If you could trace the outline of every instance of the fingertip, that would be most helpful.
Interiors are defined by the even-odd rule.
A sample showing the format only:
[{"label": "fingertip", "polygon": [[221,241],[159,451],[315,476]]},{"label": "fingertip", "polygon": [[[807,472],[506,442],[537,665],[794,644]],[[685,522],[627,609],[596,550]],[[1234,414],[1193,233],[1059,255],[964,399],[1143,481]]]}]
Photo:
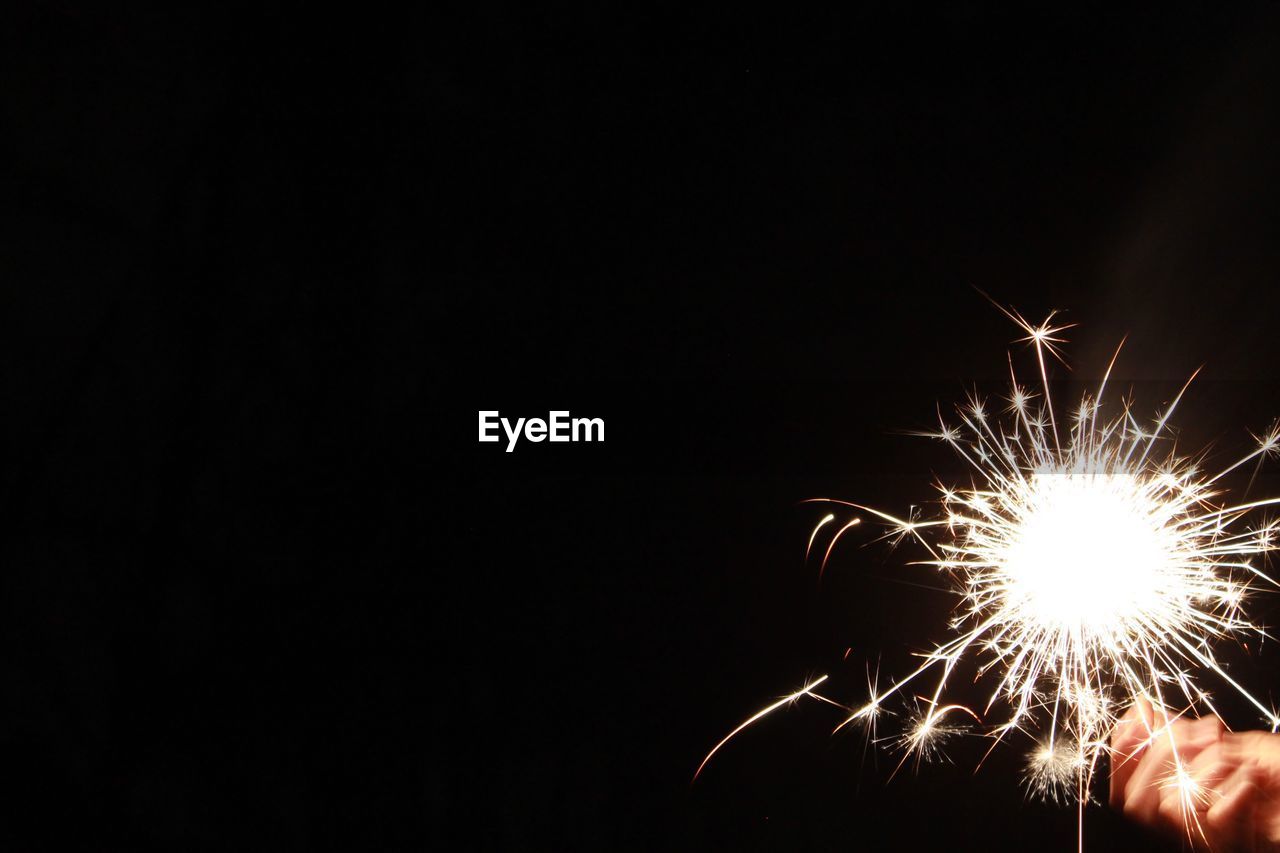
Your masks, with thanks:
[{"label": "fingertip", "polygon": [[1113,728],[1110,739],[1113,747],[1117,749],[1127,744],[1131,741],[1135,742],[1144,739],[1150,728],[1148,719],[1149,705],[1145,711],[1143,707],[1144,700],[1138,699],[1117,722]]},{"label": "fingertip", "polygon": [[1217,736],[1227,731],[1225,725],[1216,714],[1209,714],[1195,719],[1194,724],[1198,732],[1210,734]]}]

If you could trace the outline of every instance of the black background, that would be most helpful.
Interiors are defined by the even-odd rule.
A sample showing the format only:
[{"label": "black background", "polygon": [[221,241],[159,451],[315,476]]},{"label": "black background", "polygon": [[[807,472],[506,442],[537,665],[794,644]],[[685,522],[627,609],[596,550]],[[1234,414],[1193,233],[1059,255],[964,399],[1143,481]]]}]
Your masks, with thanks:
[{"label": "black background", "polygon": [[[1075,812],[1024,799],[1016,746],[1000,750],[975,774],[985,743],[956,742],[951,763],[889,777],[894,756],[830,732],[840,712],[810,701],[771,718],[737,739],[690,785],[701,755],[743,717],[817,673],[831,673],[829,696],[856,703],[870,663],[896,673],[942,631],[951,598],[897,582],[924,573],[864,534],[836,553],[821,586],[802,551],[820,511],[797,501],[827,495],[901,509],[932,498],[931,478],[960,476],[943,448],[900,433],[932,422],[934,403],[1001,380],[1014,330],[972,287],[1038,318],[1058,307],[1075,323],[1063,393],[1096,376],[1121,336],[1131,335],[1117,374],[1151,407],[1205,363],[1179,422],[1184,443],[1229,459],[1277,414],[1275,284],[1280,266],[1276,14],[1262,5],[1213,16],[1193,5],[1117,13],[1096,5],[1014,17],[976,5],[883,4],[828,14],[492,7],[451,22],[357,10],[102,12],[66,2],[7,10],[3,38],[4,207],[0,321],[4,498],[0,835],[12,849],[421,849],[434,840],[457,848],[570,849],[1071,849]],[[555,408],[606,418],[604,445],[478,445],[472,432],[478,408],[529,418]],[[1086,813],[1086,847],[1133,850],[1154,843],[1099,806]],[[1261,655],[1229,652],[1235,672],[1265,696],[1277,673],[1267,646]],[[1258,721],[1228,698],[1223,711],[1241,727]]]}]

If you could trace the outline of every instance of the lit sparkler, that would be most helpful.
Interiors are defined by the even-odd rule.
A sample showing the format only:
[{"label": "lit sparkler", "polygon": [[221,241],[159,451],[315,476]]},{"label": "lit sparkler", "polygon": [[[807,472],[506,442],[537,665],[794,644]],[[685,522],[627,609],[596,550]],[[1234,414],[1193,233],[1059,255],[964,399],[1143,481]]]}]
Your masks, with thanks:
[{"label": "lit sparkler", "polygon": [[[1001,411],[975,394],[926,435],[949,445],[972,471],[968,487],[941,487],[940,511],[931,518],[900,518],[861,504],[817,498],[853,511],[827,544],[822,567],[842,535],[865,516],[885,525],[888,539],[915,541],[929,556],[924,561],[952,580],[960,597],[951,637],[926,654],[917,668],[882,690],[872,685],[870,699],[841,722],[873,724],[889,700],[899,696],[917,704],[908,729],[892,740],[910,757],[926,758],[965,723],[957,711],[979,720],[979,713],[943,699],[948,681],[962,660],[973,659],[992,688],[981,717],[999,706],[1007,711],[985,730],[997,743],[1016,730],[1036,739],[1024,777],[1032,792],[1083,804],[1120,712],[1142,698],[1165,712],[1165,720],[1183,714],[1218,713],[1199,679],[1210,674],[1239,692],[1275,731],[1280,717],[1227,673],[1213,651],[1216,642],[1264,632],[1244,611],[1252,592],[1275,583],[1256,563],[1274,548],[1280,520],[1245,521],[1280,498],[1224,502],[1223,477],[1280,451],[1280,426],[1273,424],[1247,455],[1213,475],[1202,471],[1203,455],[1179,456],[1171,445],[1162,453],[1171,418],[1191,379],[1149,426],[1139,421],[1122,398],[1112,415],[1104,415],[1104,398],[1118,348],[1094,394],[1086,393],[1068,419],[1054,411],[1047,362],[1059,358],[1065,329],[1052,314],[1039,326],[1002,307],[1034,352],[1040,389],[1034,392],[1020,383],[1010,362],[1010,389]],[[1174,771],[1160,783],[1182,790],[1190,828],[1204,796],[1174,751]],[[813,691],[817,681],[750,718],[711,752],[763,715],[806,696],[829,701]],[[809,550],[824,526],[838,519],[828,513],[810,536]],[[1153,723],[1148,734],[1159,738],[1166,728]]]}]

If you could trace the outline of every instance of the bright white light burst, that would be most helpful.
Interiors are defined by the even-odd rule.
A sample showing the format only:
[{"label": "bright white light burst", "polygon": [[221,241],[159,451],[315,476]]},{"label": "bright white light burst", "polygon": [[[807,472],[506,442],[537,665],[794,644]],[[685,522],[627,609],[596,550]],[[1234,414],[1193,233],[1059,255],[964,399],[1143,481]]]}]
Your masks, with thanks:
[{"label": "bright white light burst", "polygon": [[[1060,357],[1063,327],[1051,316],[1037,327],[1001,308],[1024,332],[1038,367],[1039,391],[1031,392],[1011,373],[1011,393],[1001,402],[972,396],[928,435],[949,445],[972,471],[967,487],[941,487],[940,513],[930,518],[901,518],[858,504],[822,499],[858,512],[836,532],[824,553],[862,516],[885,524],[894,542],[910,538],[926,550],[929,564],[954,581],[961,598],[951,638],[924,655],[919,667],[882,691],[873,688],[868,702],[841,723],[874,722],[891,697],[900,696],[918,707],[905,734],[890,740],[917,758],[928,754],[970,716],[982,717],[995,740],[1017,730],[1035,738],[1025,777],[1032,791],[1084,801],[1118,715],[1140,697],[1169,713],[1217,713],[1197,679],[1210,674],[1241,693],[1274,731],[1280,718],[1224,671],[1213,650],[1218,641],[1264,633],[1243,611],[1252,591],[1273,584],[1256,561],[1275,548],[1276,520],[1245,521],[1280,498],[1227,503],[1222,477],[1277,452],[1280,432],[1274,425],[1244,457],[1212,476],[1201,471],[1202,456],[1179,456],[1169,435],[1168,422],[1188,386],[1150,424],[1139,421],[1124,398],[1105,414],[1103,402],[1115,355],[1095,393],[1086,395],[1062,424],[1050,398],[1047,361]],[[970,655],[992,691],[984,708],[972,710],[943,699],[948,679]],[[818,697],[811,684],[789,698]]]}]

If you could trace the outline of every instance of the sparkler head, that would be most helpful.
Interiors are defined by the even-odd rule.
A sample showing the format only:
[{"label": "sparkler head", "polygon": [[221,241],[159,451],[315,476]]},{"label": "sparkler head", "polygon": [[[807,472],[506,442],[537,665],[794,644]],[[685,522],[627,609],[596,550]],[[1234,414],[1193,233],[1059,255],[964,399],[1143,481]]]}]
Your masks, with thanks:
[{"label": "sparkler head", "polygon": [[953,638],[937,646],[914,672],[873,696],[855,720],[931,670],[938,680],[914,726],[894,741],[912,755],[929,757],[952,730],[936,730],[946,684],[966,654],[982,657],[978,675],[994,673],[996,684],[982,715],[1003,700],[1011,712],[989,731],[998,740],[1018,730],[1043,738],[1031,755],[1026,776],[1030,789],[1048,796],[1088,797],[1088,783],[1106,748],[1118,712],[1142,697],[1160,708],[1215,710],[1196,677],[1210,672],[1239,690],[1275,726],[1278,718],[1225,672],[1212,650],[1214,641],[1262,631],[1245,617],[1243,606],[1257,583],[1274,584],[1254,561],[1274,548],[1275,521],[1242,530],[1235,527],[1247,514],[1280,498],[1231,505],[1222,501],[1221,477],[1245,464],[1274,454],[1280,445],[1276,426],[1256,438],[1255,450],[1214,476],[1204,474],[1197,460],[1176,455],[1167,441],[1169,420],[1187,386],[1150,425],[1138,422],[1127,399],[1110,408],[1103,402],[1111,367],[1094,394],[1085,394],[1060,426],[1052,401],[1047,361],[1059,357],[1064,325],[1030,324],[1015,312],[1005,311],[1022,329],[1035,353],[1041,387],[1035,394],[1013,376],[1003,416],[974,393],[929,435],[953,448],[973,472],[969,488],[939,484],[941,512],[936,518],[900,518],[857,504],[849,505],[887,523],[889,541],[911,538],[933,557],[925,561],[952,578],[961,597]]},{"label": "sparkler head", "polygon": [[1176,536],[1165,528],[1161,506],[1132,474],[1042,472],[1017,485],[1012,523],[995,534],[976,528],[967,545],[994,559],[993,584],[1002,586],[1007,606],[1023,614],[1029,622],[1055,631],[1084,631],[1107,636],[1130,631],[1130,626],[1161,607],[1161,596],[1171,591],[1179,595],[1177,579],[1162,576],[1177,573]]}]

